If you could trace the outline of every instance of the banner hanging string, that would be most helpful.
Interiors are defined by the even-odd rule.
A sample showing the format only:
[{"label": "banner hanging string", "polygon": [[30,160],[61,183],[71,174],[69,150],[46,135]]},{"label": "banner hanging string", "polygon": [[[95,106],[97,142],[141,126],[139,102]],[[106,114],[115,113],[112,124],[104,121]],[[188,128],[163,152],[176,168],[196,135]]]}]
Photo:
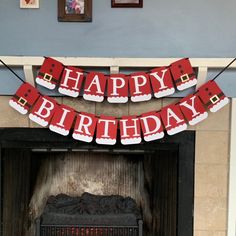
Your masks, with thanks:
[{"label": "banner hanging string", "polygon": [[212,79],[213,81],[219,77],[231,64],[233,64],[236,59],[235,57],[229,64],[225,67]]},{"label": "banner hanging string", "polygon": [[0,59],[0,62],[10,71],[22,82],[25,83],[25,81],[13,70],[4,62]]}]

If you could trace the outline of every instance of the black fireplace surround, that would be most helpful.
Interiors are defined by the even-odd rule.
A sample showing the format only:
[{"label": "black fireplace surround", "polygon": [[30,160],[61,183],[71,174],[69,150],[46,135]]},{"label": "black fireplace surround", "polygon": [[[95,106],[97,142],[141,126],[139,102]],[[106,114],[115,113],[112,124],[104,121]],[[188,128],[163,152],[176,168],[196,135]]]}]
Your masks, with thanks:
[{"label": "black fireplace surround", "polygon": [[[163,139],[148,143],[144,142],[138,145],[132,145],[124,146],[119,143],[113,146],[99,145],[92,143],[89,144],[73,140],[71,137],[64,137],[51,132],[46,129],[28,128],[0,128],[0,162],[2,165],[4,157],[4,150],[11,149],[44,149],[50,151],[60,149],[71,151],[80,149],[92,152],[99,150],[113,153],[126,152],[131,154],[144,153],[151,154],[157,151],[176,151],[178,154],[178,170],[177,205],[176,216],[177,220],[176,225],[176,236],[193,236],[193,220],[194,178],[194,163],[195,135],[195,131],[187,131],[171,136],[166,135]],[[43,226],[55,226],[57,217],[63,213],[64,219],[60,227],[67,227],[72,225],[77,225],[77,220],[71,213],[78,211],[75,215],[77,214],[77,218],[82,222],[80,229],[83,233],[77,235],[86,235],[87,229],[83,226],[89,222],[93,227],[92,233],[87,235],[107,235],[105,234],[99,234],[98,228],[100,226],[108,232],[111,226],[112,232],[117,232],[117,234],[106,234],[109,235],[127,235],[114,231],[120,227],[128,228],[128,232],[136,232],[140,234],[126,234],[134,236],[142,236],[142,215],[132,199],[126,199],[120,196],[116,196],[109,199],[108,196],[99,197],[86,193],[77,199],[80,203],[80,209],[73,205],[75,199],[64,195],[55,196],[48,199],[48,203],[42,216],[37,222],[38,226],[38,235],[62,235],[67,236],[66,232],[59,234],[55,234],[56,227],[53,234],[43,234]],[[100,214],[104,214],[103,209],[97,210],[97,205],[101,201],[106,201],[110,204],[116,202],[115,205],[124,204],[129,206],[126,210],[122,211],[113,208],[109,214],[101,220]],[[4,171],[1,165],[1,192],[0,233],[2,233],[4,200],[3,197]],[[83,198],[85,198],[92,200],[93,208],[81,208],[81,202],[88,201]],[[112,225],[107,225],[109,218]],[[116,215],[116,220],[111,219]],[[100,219],[95,222],[96,217]],[[118,215],[113,213],[118,211]],[[85,215],[90,217],[86,219]],[[123,212],[128,209],[128,212]],[[55,211],[57,208],[57,214]]]}]

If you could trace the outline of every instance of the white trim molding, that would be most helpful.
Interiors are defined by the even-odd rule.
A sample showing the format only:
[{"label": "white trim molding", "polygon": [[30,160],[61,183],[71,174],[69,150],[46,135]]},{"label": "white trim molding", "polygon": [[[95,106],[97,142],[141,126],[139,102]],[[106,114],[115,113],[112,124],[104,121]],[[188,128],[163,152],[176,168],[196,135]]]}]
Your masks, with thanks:
[{"label": "white trim molding", "polygon": [[227,236],[232,236],[236,235],[236,98],[232,98],[231,109],[231,119],[230,146],[230,150],[229,171],[229,185],[228,204],[228,229]]}]

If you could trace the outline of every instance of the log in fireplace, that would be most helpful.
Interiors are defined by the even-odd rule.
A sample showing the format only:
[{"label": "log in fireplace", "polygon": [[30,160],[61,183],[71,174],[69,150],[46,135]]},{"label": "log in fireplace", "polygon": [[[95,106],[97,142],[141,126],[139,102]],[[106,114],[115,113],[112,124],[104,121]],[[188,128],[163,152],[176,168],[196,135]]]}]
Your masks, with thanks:
[{"label": "log in fireplace", "polygon": [[[36,234],[38,228],[38,235],[74,235],[79,236],[94,235],[98,236],[113,235],[141,235],[142,230],[144,236],[193,236],[193,201],[194,151],[195,135],[194,131],[186,131],[173,136],[166,136],[158,141],[136,145],[124,146],[120,144],[113,146],[98,145],[94,143],[88,144],[76,141],[69,137],[62,137],[44,129],[0,129],[1,184],[1,235],[15,235],[32,236]],[[116,214],[110,209],[109,213],[113,214],[112,217],[106,214],[100,217],[104,207],[114,204],[120,206],[124,211],[114,210]],[[90,204],[95,205],[99,202],[105,202],[109,202],[96,211],[87,208]],[[81,201],[87,203],[81,212]],[[31,225],[38,226],[32,231],[28,232]],[[129,212],[131,203],[133,213]],[[89,203],[85,198],[93,201]],[[143,230],[140,229],[143,221]],[[79,202],[74,203],[75,199]],[[78,214],[77,210],[82,214]]]},{"label": "log in fireplace", "polygon": [[62,194],[49,197],[46,206],[42,215],[37,221],[37,236],[59,236],[63,235],[74,236],[142,236],[143,231],[142,228],[143,222],[141,218],[141,214],[135,201],[127,196],[126,198],[117,195],[105,196],[101,196],[85,193],[80,197],[72,197]]}]

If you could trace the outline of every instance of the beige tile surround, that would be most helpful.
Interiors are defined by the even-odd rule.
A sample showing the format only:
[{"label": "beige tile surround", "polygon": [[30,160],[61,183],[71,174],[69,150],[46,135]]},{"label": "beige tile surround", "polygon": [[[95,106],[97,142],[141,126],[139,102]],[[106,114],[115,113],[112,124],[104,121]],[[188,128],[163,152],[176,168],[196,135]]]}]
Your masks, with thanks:
[{"label": "beige tile surround", "polygon": [[[229,105],[216,113],[211,113],[207,120],[196,126],[189,128],[196,131],[195,173],[195,187],[194,210],[194,236],[226,236],[227,226],[227,209],[228,187],[229,157],[229,141],[230,107]],[[119,117],[126,115],[140,114],[144,112],[162,109],[160,108],[177,100],[168,98],[164,99],[154,99],[149,102],[134,104],[130,103],[121,105],[111,105],[106,102],[100,103],[87,102],[82,99],[59,98],[59,101],[74,108],[79,111],[92,112],[92,113],[110,115]],[[8,101],[10,97],[6,96],[0,96],[0,127],[40,127],[30,123],[28,117],[20,114],[8,106]]]}]

